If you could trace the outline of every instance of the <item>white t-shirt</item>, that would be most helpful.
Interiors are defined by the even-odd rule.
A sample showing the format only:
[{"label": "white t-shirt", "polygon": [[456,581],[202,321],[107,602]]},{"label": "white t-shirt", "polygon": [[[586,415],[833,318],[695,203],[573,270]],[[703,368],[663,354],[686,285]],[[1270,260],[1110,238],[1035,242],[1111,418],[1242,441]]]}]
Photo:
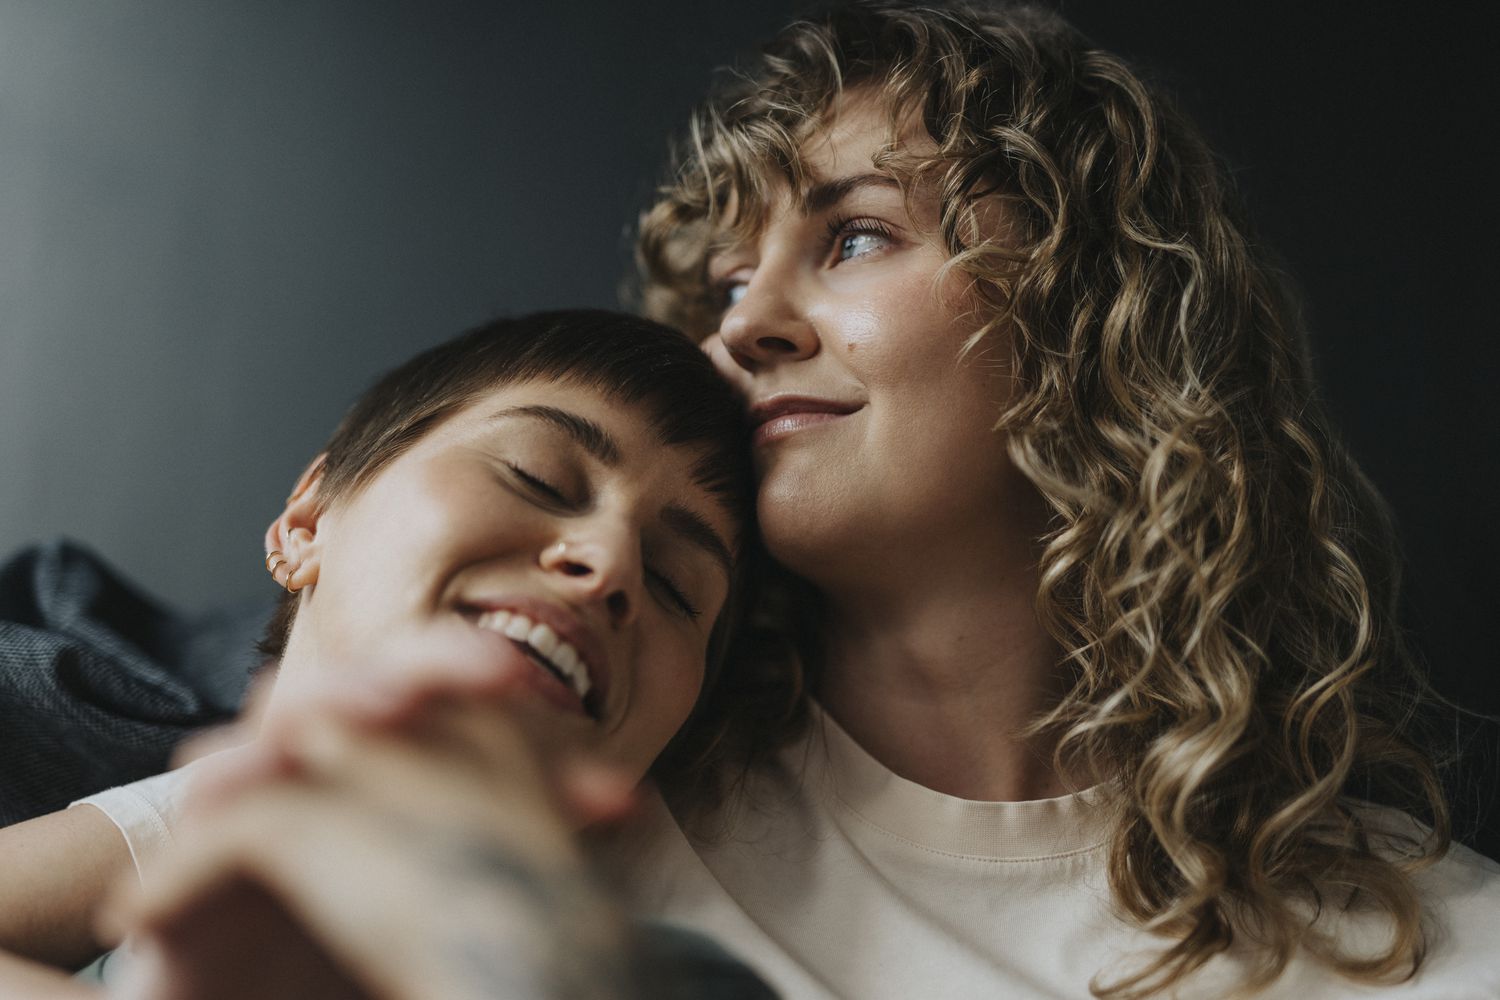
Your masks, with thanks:
[{"label": "white t-shirt", "polygon": [[[99,809],[120,831],[128,847],[137,876],[144,881],[153,867],[174,845],[173,828],[179,817],[191,779],[193,763],[184,767],[94,794],[70,804],[70,808],[87,806]],[[78,980],[108,986],[108,997],[123,1000],[146,993],[136,980],[149,956],[142,956],[134,942],[127,939],[120,947],[103,955],[76,975]]]},{"label": "white t-shirt", "polygon": [[72,803],[71,807],[92,806],[102,811],[121,832],[129,849],[138,876],[144,879],[145,874],[158,858],[173,846],[173,828],[180,813],[190,778],[192,764],[185,767],[163,773],[129,784],[100,792]]},{"label": "white t-shirt", "polygon": [[[1028,802],[974,802],[942,794],[898,777],[868,755],[826,715],[817,712],[809,735],[779,755],[779,768],[762,775],[727,833],[706,846],[690,842],[659,797],[651,797],[634,827],[612,847],[607,861],[621,879],[631,911],[703,932],[755,968],[790,1000],[837,997],[865,1000],[929,998],[1085,998],[1096,974],[1119,975],[1162,948],[1162,941],[1113,913],[1106,874],[1107,820],[1096,792]],[[1500,866],[1457,845],[1445,858],[1417,877],[1431,916],[1433,948],[1417,978],[1384,988],[1355,985],[1304,954],[1261,996],[1298,999],[1359,997],[1495,1000],[1500,997]],[[1225,997],[1247,975],[1250,957],[1237,948],[1215,958],[1169,997]],[[1338,934],[1347,943],[1379,940],[1377,923],[1345,915]]]}]

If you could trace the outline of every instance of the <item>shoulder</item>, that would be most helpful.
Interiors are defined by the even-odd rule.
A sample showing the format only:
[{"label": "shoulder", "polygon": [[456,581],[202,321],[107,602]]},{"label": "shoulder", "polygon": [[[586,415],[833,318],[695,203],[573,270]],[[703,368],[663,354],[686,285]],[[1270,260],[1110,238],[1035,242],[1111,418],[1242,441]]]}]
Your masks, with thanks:
[{"label": "shoulder", "polygon": [[1497,931],[1500,927],[1500,864],[1462,845],[1453,844],[1443,857],[1413,876],[1433,923],[1433,961],[1460,961],[1472,958],[1481,961],[1496,971],[1496,995],[1500,997],[1500,951],[1497,947]]},{"label": "shoulder", "polygon": [[[1466,913],[1474,909],[1500,917],[1500,864],[1454,841],[1445,852],[1414,872],[1413,880],[1426,905],[1436,913],[1447,911]],[[1354,806],[1363,819],[1376,850],[1395,861],[1420,855],[1431,828],[1405,813],[1389,808],[1358,803]]]},{"label": "shoulder", "polygon": [[[1497,945],[1497,931],[1500,927],[1500,863],[1454,842],[1443,855],[1411,876],[1423,903],[1423,928],[1428,947],[1422,966],[1411,980],[1392,991],[1392,996],[1431,997],[1458,1000],[1500,997],[1500,949]],[[1405,822],[1425,832],[1425,828],[1404,817]]]}]

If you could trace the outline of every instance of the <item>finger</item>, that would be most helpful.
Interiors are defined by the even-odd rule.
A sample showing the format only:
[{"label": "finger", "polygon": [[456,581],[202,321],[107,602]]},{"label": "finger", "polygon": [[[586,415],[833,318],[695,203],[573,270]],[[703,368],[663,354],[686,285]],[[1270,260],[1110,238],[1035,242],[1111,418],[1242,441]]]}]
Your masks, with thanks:
[{"label": "finger", "polygon": [[420,821],[436,816],[453,829],[476,831],[502,838],[530,857],[555,861],[572,858],[569,826],[558,805],[552,785],[521,732],[503,729],[491,734],[486,761],[470,760],[470,746],[373,734],[337,720],[326,720],[324,725],[303,729],[289,748],[303,777],[325,788],[338,788],[392,814]]},{"label": "finger", "polygon": [[294,701],[281,705],[281,710],[268,718],[261,737],[274,740],[306,718],[333,714],[373,727],[397,728],[409,724],[436,703],[450,699],[481,700],[498,705],[533,697],[514,665],[478,663],[471,659],[448,658],[405,664],[405,669],[378,669],[356,676],[339,674],[304,683]]},{"label": "finger", "polygon": [[305,712],[278,733],[278,749],[300,764],[334,776],[344,768],[360,767],[362,739],[385,739],[403,744],[438,766],[467,771],[484,780],[503,780],[508,776],[541,776],[550,782],[550,770],[584,741],[589,723],[583,719],[567,719],[531,692],[511,698],[492,699],[453,695],[432,699],[398,727],[367,726],[364,719],[351,719],[339,712]]},{"label": "finger", "polygon": [[559,798],[563,809],[575,828],[581,828],[622,823],[634,812],[638,801],[638,786],[630,773],[616,766],[590,759],[576,759],[565,762],[558,770]]},{"label": "finger", "polygon": [[250,742],[254,737],[254,732],[238,720],[205,730],[186,739],[172,752],[171,763],[172,768],[180,768],[203,758]]},{"label": "finger", "polygon": [[[394,914],[409,914],[406,904],[423,901],[422,886],[403,883],[400,853],[382,841],[380,824],[368,821],[355,803],[292,785],[257,791],[186,836],[170,864],[163,864],[151,882],[112,896],[100,916],[109,926],[156,938],[159,953],[179,956],[175,964],[228,973],[227,983],[248,972],[235,962],[246,950],[237,944],[246,927],[268,928],[278,917],[265,903],[267,892],[284,908],[284,918],[305,929],[333,954],[358,960],[351,968],[382,970],[381,952],[401,953],[403,936]],[[400,960],[414,962],[419,956],[407,954]]]},{"label": "finger", "polygon": [[521,862],[493,844],[441,836],[441,824],[408,826],[344,792],[287,784],[257,791],[216,817],[126,909],[122,922],[152,932],[204,915],[199,903],[240,879],[260,883],[342,967],[355,972],[370,992],[393,998],[487,996],[533,978],[515,979],[528,967],[545,977],[558,975],[582,955],[597,954],[599,966],[619,944],[620,926],[612,911],[573,866],[558,868]]},{"label": "finger", "polygon": [[400,639],[383,647],[377,662],[361,664],[357,670],[331,663],[313,678],[324,690],[318,694],[336,699],[364,688],[363,696],[356,694],[350,708],[375,713],[401,711],[404,707],[422,703],[426,698],[451,692],[483,696],[499,696],[513,689],[535,669],[520,656],[496,657],[488,644],[475,642],[475,630],[466,626],[447,631],[425,632],[419,637]]},{"label": "finger", "polygon": [[500,699],[458,696],[434,699],[411,718],[403,732],[424,743],[446,749],[457,761],[483,771],[514,758],[523,743],[531,761],[550,776],[557,764],[588,745],[594,725],[583,717],[563,713],[530,690]]},{"label": "finger", "polygon": [[278,900],[258,884],[242,879],[230,881],[171,918],[134,933],[120,971],[111,976],[110,997],[158,1000],[358,1000],[369,1000],[369,993],[337,964],[327,949],[301,925]]},{"label": "finger", "polygon": [[196,762],[191,777],[191,793],[185,797],[184,816],[190,818],[212,810],[244,793],[247,788],[295,775],[297,769],[295,760],[278,744],[271,741],[257,740],[249,744],[230,748]]}]

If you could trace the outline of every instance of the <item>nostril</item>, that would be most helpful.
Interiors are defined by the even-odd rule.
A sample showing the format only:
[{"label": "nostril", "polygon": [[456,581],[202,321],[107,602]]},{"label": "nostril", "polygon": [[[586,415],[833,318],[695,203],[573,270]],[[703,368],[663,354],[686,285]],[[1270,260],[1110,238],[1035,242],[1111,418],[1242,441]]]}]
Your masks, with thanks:
[{"label": "nostril", "polygon": [[793,353],[797,351],[797,347],[791,340],[781,337],[765,336],[758,339],[757,344],[764,352],[782,354]]},{"label": "nostril", "polygon": [[561,569],[565,575],[578,577],[591,575],[592,571],[591,567],[582,563],[569,561],[562,564]]}]

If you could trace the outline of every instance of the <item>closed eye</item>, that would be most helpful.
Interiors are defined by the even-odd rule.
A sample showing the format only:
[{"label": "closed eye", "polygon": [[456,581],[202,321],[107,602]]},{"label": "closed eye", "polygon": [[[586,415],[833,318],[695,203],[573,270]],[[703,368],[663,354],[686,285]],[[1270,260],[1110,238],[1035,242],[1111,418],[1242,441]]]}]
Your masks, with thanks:
[{"label": "closed eye", "polygon": [[697,620],[701,615],[701,610],[691,603],[680,589],[664,574],[648,567],[646,573],[648,585],[656,592],[658,598],[690,620]]},{"label": "closed eye", "polygon": [[506,465],[523,484],[536,495],[550,503],[563,507],[570,506],[570,502],[561,490],[546,480],[527,471],[515,463],[506,462]]}]

